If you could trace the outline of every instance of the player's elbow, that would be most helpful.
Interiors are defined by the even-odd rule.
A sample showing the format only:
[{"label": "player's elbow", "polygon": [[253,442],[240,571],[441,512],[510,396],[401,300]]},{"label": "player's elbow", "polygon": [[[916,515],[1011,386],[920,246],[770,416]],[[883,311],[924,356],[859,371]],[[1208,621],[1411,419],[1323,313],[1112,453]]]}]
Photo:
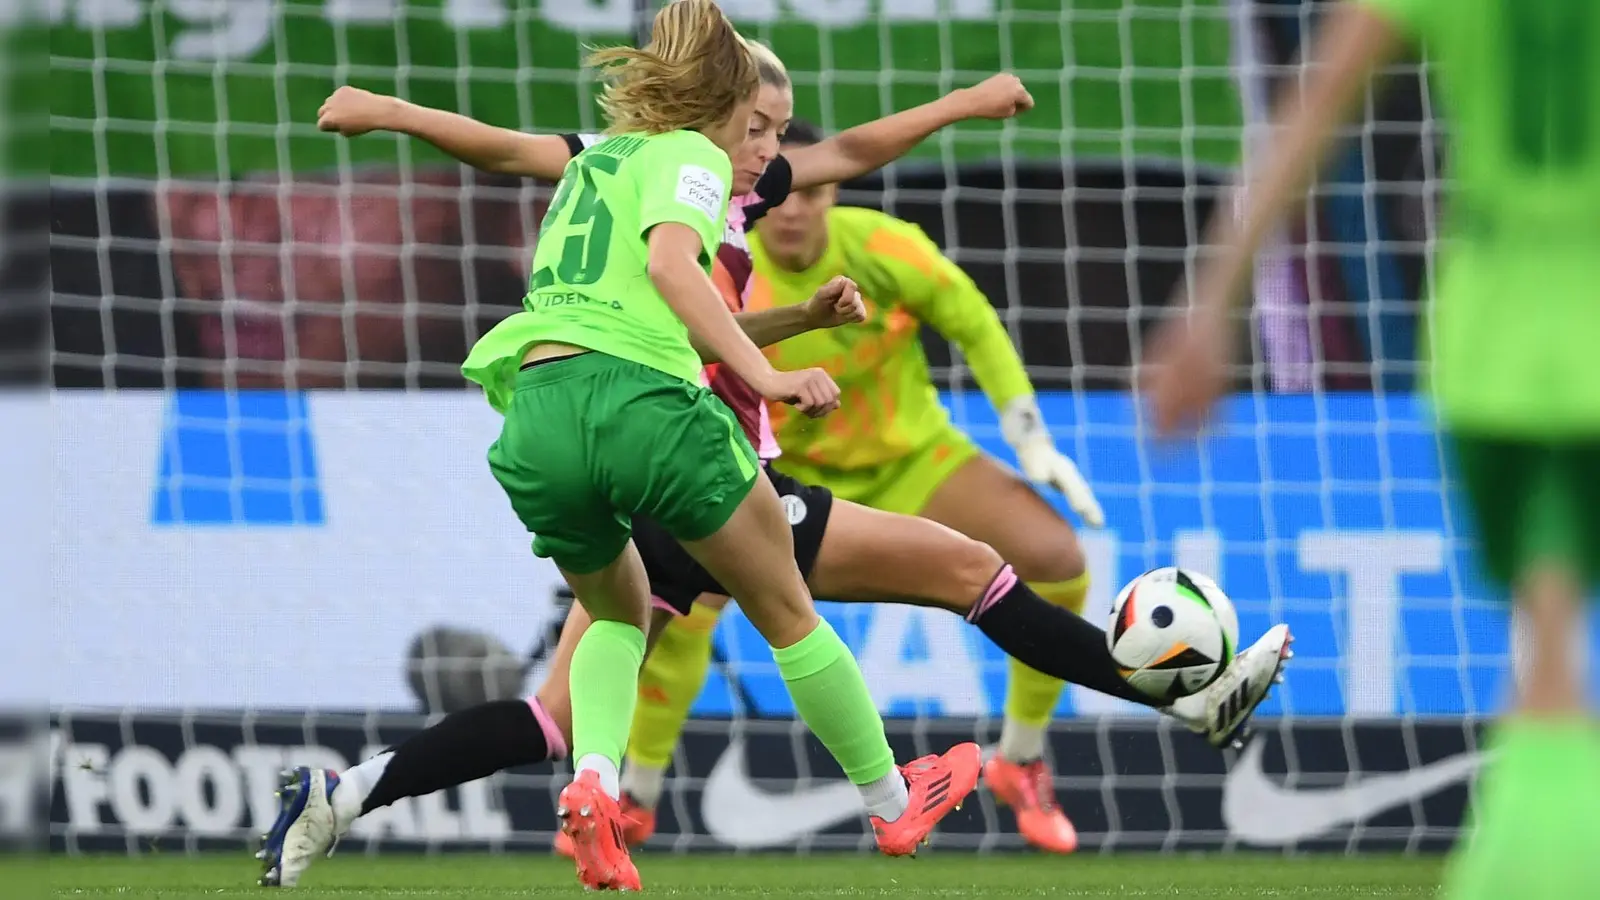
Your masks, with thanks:
[{"label": "player's elbow", "polygon": [[664,223],[651,229],[648,239],[646,267],[647,275],[658,288],[662,287],[664,282],[671,282],[683,272],[685,264],[693,265],[695,261],[693,254],[686,249],[684,237],[678,233],[689,229],[672,223]]},{"label": "player's elbow", "polygon": [[648,259],[646,268],[648,277],[652,283],[663,296],[670,296],[672,287],[681,268],[677,261],[653,252]]}]

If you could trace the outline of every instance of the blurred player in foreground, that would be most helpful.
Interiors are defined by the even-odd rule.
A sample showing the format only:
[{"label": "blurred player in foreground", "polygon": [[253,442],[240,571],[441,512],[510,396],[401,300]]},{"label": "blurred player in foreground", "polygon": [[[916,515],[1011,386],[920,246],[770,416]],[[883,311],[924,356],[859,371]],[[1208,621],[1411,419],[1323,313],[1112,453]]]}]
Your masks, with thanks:
[{"label": "blurred player in foreground", "polygon": [[1510,589],[1532,633],[1531,654],[1514,709],[1495,731],[1494,752],[1475,797],[1476,832],[1457,849],[1444,890],[1454,900],[1592,897],[1600,875],[1600,731],[1585,709],[1581,677],[1570,648],[1586,591],[1600,584],[1600,216],[1600,5],[1591,0],[1362,0],[1337,6],[1324,24],[1307,87],[1280,112],[1273,154],[1245,189],[1242,216],[1218,216],[1206,243],[1223,248],[1198,274],[1190,321],[1169,326],[1159,337],[1146,388],[1158,425],[1165,432],[1200,419],[1226,388],[1234,332],[1231,316],[1264,235],[1300,200],[1337,127],[1379,66],[1392,57],[1406,35],[1423,40],[1437,66],[1456,190],[1450,210],[1448,244],[1441,248],[1431,329],[1432,387],[1455,466],[1473,515],[1487,573]]}]

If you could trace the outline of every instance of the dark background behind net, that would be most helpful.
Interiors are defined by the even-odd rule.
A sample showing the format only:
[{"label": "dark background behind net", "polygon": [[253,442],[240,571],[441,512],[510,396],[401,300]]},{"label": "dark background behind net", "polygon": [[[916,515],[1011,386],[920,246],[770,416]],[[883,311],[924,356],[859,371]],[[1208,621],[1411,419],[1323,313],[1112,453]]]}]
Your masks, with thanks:
[{"label": "dark background behind net", "polygon": [[[408,183],[394,173],[366,173],[365,182],[343,195],[333,183],[252,181],[171,191],[127,184],[95,191],[58,188],[52,192],[53,378],[59,387],[259,386],[432,388],[462,386],[455,368],[476,336],[516,309],[523,295],[529,239],[547,193],[537,186],[451,169],[419,173]],[[1185,249],[1208,215],[1217,190],[1213,180],[1190,183],[1165,166],[1128,169],[1120,165],[1067,168],[1034,165],[1011,171],[989,165],[963,167],[952,185],[941,169],[903,166],[886,183],[878,176],[846,186],[844,202],[884,209],[920,225],[968,271],[1008,322],[1039,388],[1126,388],[1140,337],[1160,319],[1184,267]],[[296,296],[293,338],[285,340],[281,316],[227,318],[217,298],[231,294],[273,311]],[[944,384],[952,351],[943,339],[928,331],[924,342]]]}]

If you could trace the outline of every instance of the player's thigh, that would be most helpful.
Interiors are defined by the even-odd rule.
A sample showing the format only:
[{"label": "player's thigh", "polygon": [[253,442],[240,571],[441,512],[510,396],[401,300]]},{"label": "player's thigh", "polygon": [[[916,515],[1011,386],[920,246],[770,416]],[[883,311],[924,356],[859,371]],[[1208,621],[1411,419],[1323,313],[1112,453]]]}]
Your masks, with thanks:
[{"label": "player's thigh", "polygon": [[591,361],[581,358],[546,363],[523,371],[497,440],[489,449],[487,462],[519,519],[534,536],[533,549],[538,556],[550,558],[565,571],[593,573],[616,561],[629,537],[628,522],[598,488],[593,477],[589,447],[592,441],[591,407],[608,392]]},{"label": "player's thigh", "polygon": [[1019,577],[1028,582],[1058,582],[1077,578],[1085,572],[1085,559],[1073,528],[1037,491],[1016,473],[987,455],[974,455],[942,481],[933,492],[921,515],[993,547],[1013,567]]},{"label": "player's thigh", "polygon": [[843,601],[896,601],[941,607],[965,614],[976,603],[1003,564],[1000,555],[987,545],[928,519],[889,513],[836,499],[808,582],[816,596]]},{"label": "player's thigh", "polygon": [[782,502],[764,472],[759,472],[754,485],[721,528],[699,540],[683,541],[685,547],[738,601],[747,618],[772,647],[786,647],[806,636],[816,627],[817,620],[809,591],[794,559],[792,534],[786,519]]},{"label": "player's thigh", "polygon": [[645,517],[635,517],[632,523],[634,541],[639,550],[649,580],[654,606],[678,616],[688,615],[697,599],[703,595],[726,593],[723,589],[687,550],[660,525]]}]

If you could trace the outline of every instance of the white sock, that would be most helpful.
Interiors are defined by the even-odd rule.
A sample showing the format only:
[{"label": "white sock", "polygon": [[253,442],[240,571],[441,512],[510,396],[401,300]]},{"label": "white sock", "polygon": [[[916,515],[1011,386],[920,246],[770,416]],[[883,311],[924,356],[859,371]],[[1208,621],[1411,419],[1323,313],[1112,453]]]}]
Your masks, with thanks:
[{"label": "white sock", "polygon": [[645,765],[633,760],[629,760],[623,772],[621,780],[621,790],[646,809],[654,810],[658,805],[663,791],[665,767]]},{"label": "white sock", "polygon": [[909,801],[908,787],[900,770],[896,767],[883,777],[872,782],[858,786],[868,813],[886,822],[893,822],[907,809]]},{"label": "white sock", "polygon": [[385,751],[339,774],[340,785],[331,798],[333,807],[342,814],[350,814],[352,819],[359,814],[361,807],[381,778],[394,753],[390,751]]},{"label": "white sock", "polygon": [[575,775],[587,771],[593,771],[597,773],[602,787],[606,794],[614,799],[620,799],[619,775],[617,765],[610,759],[600,754],[590,753],[578,760],[575,766]]},{"label": "white sock", "polygon": [[1003,719],[1002,731],[998,749],[1000,757],[1014,763],[1030,763],[1043,757],[1047,726],[1035,726],[1019,722],[1008,716]]}]

